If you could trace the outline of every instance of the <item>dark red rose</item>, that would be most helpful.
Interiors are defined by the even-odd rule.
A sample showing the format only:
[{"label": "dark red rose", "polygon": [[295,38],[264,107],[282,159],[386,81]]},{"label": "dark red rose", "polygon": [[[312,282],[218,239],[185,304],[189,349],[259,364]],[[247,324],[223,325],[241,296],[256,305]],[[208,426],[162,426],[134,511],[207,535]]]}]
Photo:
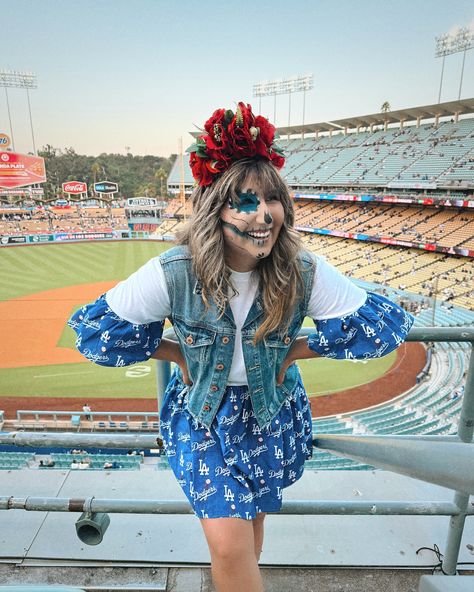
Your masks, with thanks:
[{"label": "dark red rose", "polygon": [[273,164],[276,168],[281,169],[283,166],[285,162],[285,158],[275,152],[272,152],[270,159]]},{"label": "dark red rose", "polygon": [[192,152],[190,155],[190,165],[194,179],[202,186],[207,186],[211,184],[214,178],[214,176],[209,170],[206,164],[207,159],[203,159],[196,156],[196,153]]},{"label": "dark red rose", "polygon": [[275,127],[265,118],[261,116],[256,116],[254,125],[259,128],[259,137],[267,146],[271,146],[273,142],[275,133]]}]

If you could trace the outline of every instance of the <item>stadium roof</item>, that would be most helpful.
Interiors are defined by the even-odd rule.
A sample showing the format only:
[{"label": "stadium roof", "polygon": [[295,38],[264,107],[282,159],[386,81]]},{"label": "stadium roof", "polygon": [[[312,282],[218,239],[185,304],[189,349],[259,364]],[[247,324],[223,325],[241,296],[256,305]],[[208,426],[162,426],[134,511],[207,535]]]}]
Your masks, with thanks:
[{"label": "stadium roof", "polygon": [[338,131],[346,129],[352,129],[360,127],[369,127],[372,125],[383,125],[388,124],[414,122],[418,120],[435,119],[441,117],[456,117],[459,115],[470,114],[474,113],[474,98],[470,98],[424,106],[371,114],[311,124],[299,125],[287,127],[279,127],[278,131],[280,135],[306,134],[319,132]]}]

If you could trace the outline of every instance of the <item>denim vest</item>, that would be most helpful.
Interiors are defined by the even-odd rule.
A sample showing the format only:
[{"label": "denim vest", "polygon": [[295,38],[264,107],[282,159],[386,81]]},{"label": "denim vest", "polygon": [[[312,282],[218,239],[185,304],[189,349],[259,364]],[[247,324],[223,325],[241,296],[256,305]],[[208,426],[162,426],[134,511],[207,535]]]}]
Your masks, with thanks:
[{"label": "denim vest", "polygon": [[[192,416],[209,429],[217,412],[226,388],[235,345],[236,329],[232,311],[228,304],[220,320],[217,307],[213,304],[207,310],[201,296],[201,286],[193,272],[190,252],[187,246],[177,246],[159,256],[166,280],[171,306],[170,320],[173,326],[186,362],[192,384],[188,396],[188,408]],[[288,330],[283,334],[277,331],[269,334],[255,345],[252,340],[263,319],[263,305],[261,295],[257,294],[241,330],[243,355],[253,410],[260,428],[266,426],[278,412],[298,381],[299,371],[295,363],[288,368],[282,385],[277,386],[276,382],[281,364],[285,358],[303,323],[311,293],[316,262],[308,252],[301,252],[300,257],[304,291],[296,305]],[[178,372],[179,380],[183,376]]]}]

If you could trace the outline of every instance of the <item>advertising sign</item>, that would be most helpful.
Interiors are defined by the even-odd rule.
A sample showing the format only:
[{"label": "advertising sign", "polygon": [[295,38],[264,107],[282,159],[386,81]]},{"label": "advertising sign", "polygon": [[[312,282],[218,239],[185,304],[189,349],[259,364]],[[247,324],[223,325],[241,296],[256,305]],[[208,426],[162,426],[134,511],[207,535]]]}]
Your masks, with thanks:
[{"label": "advertising sign", "polygon": [[83,182],[75,181],[71,181],[62,183],[62,189],[64,193],[77,195],[78,194],[87,193],[87,184]]},{"label": "advertising sign", "polygon": [[128,198],[127,201],[127,206],[132,207],[155,207],[159,204],[155,198],[139,197],[137,198]]},{"label": "advertising sign", "polygon": [[89,233],[61,233],[55,234],[55,241],[82,240],[88,240],[107,239],[111,239],[115,237],[112,233],[98,232],[93,232]]},{"label": "advertising sign", "polygon": [[28,237],[24,236],[2,236],[0,239],[0,244],[2,245],[21,244],[26,243]]},{"label": "advertising sign", "polygon": [[0,151],[0,187],[5,188],[12,188],[46,182],[46,177],[44,159],[40,157],[25,155],[17,153]]},{"label": "advertising sign", "polygon": [[11,142],[10,137],[5,133],[1,133],[0,131],[0,148],[1,150],[5,150],[10,146]]},{"label": "advertising sign", "polygon": [[116,193],[118,190],[118,184],[113,182],[105,181],[102,182],[94,183],[94,191],[97,193],[107,194],[108,193]]},{"label": "advertising sign", "polygon": [[40,234],[36,235],[29,235],[28,238],[28,242],[33,243],[38,243],[53,242],[54,240],[54,235],[52,234]]}]

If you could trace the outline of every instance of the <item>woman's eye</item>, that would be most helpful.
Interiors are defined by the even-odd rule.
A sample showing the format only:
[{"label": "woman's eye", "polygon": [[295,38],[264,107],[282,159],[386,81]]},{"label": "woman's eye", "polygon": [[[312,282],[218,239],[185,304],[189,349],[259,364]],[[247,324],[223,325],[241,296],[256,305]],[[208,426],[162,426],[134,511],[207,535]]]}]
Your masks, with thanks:
[{"label": "woman's eye", "polygon": [[265,199],[266,202],[278,201],[278,197],[276,195],[272,194],[270,195],[268,195]]}]

